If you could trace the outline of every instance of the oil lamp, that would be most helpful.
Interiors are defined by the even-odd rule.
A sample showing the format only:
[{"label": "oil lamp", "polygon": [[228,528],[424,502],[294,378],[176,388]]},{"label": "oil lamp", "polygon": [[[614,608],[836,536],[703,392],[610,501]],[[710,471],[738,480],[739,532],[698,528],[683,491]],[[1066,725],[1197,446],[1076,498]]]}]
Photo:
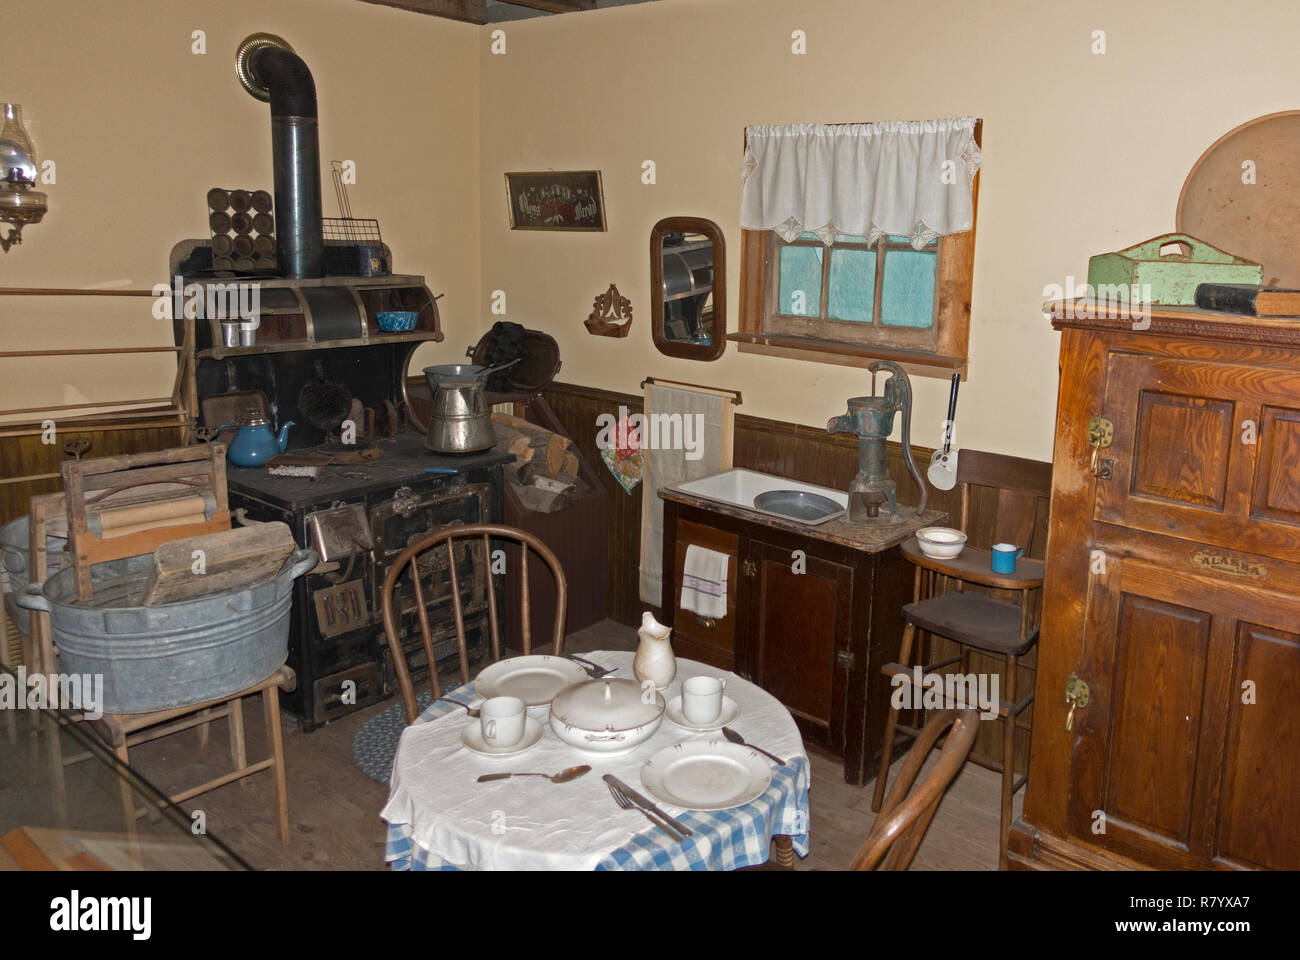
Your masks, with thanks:
[{"label": "oil lamp", "polygon": [[8,236],[0,236],[0,249],[7,253],[12,245],[21,243],[21,233],[23,226],[39,222],[47,211],[47,196],[42,192],[32,189],[36,182],[37,162],[33,145],[22,123],[20,104],[3,103],[3,124],[0,128],[0,223],[11,224]]}]

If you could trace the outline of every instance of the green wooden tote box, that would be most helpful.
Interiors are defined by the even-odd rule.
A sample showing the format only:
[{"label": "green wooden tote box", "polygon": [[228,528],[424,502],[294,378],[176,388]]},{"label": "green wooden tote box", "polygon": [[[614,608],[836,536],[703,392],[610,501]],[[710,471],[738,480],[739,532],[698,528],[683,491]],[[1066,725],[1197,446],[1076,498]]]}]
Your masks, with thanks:
[{"label": "green wooden tote box", "polygon": [[1143,286],[1150,286],[1149,302],[1166,305],[1193,305],[1196,286],[1202,283],[1218,283],[1260,285],[1262,278],[1262,266],[1232,255],[1198,239],[1184,234],[1166,234],[1117,252],[1090,257],[1088,279],[1098,299],[1105,299],[1104,289],[1111,285],[1128,288],[1138,285],[1140,302],[1148,299]]}]

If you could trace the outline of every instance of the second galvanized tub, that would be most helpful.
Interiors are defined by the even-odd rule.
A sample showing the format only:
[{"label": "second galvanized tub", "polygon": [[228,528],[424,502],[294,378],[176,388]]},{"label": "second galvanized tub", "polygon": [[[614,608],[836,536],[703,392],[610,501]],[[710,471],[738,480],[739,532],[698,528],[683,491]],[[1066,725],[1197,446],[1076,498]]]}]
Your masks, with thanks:
[{"label": "second galvanized tub", "polygon": [[[27,635],[30,631],[28,610],[17,607],[14,598],[20,588],[30,582],[29,573],[29,518],[23,515],[0,528],[0,548],[4,569],[9,579],[11,593],[7,593],[4,599],[7,607],[11,604],[10,613],[22,634]],[[47,564],[51,571],[61,570],[71,562],[65,551],[68,539],[64,536],[46,535]]]},{"label": "second galvanized tub", "polygon": [[140,713],[190,705],[234,693],[263,680],[286,661],[293,581],[317,563],[315,551],[297,550],[274,577],[260,583],[190,600],[150,607],[138,606],[153,558],[152,554],[98,564],[91,569],[96,598],[90,603],[78,603],[74,569],[69,568],[49,578],[44,585],[30,584],[18,597],[19,606],[48,611],[63,673],[103,676],[102,710],[109,713]]}]

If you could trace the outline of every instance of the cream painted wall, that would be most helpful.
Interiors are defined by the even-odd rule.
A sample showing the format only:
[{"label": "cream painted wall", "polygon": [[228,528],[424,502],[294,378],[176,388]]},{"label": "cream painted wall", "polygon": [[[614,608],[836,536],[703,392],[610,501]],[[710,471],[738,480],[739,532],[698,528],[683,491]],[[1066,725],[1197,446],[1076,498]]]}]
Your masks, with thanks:
[{"label": "cream painted wall", "polygon": [[[211,186],[272,188],[268,107],[245,93],[234,75],[234,51],[245,35],[262,30],[287,38],[312,68],[319,95],[322,159],[355,159],[359,178],[350,195],[354,215],[377,217],[399,271],[424,274],[440,300],[448,341],[420,349],[418,364],[458,357],[478,327],[479,278],[478,29],[469,25],[347,0],[225,0],[218,4],[186,0],[45,0],[32,16],[6,18],[0,76],[0,98],[21,103],[40,158],[56,161],[57,183],[45,188],[51,207],[44,222],[27,229],[22,246],[0,255],[0,286],[147,288],[166,280],[168,254],[176,240],[206,236],[205,192]],[[0,349],[171,343],[170,322],[152,319],[149,300],[2,297],[0,301]],[[0,360],[0,409],[169,394],[174,362],[136,357],[77,360]],[[326,165],[323,181],[325,215],[338,215]],[[191,31],[205,30],[207,55],[191,53]]]},{"label": "cream painted wall", "polygon": [[[978,115],[985,120],[969,382],[963,385],[958,417],[958,445],[1050,460],[1056,391],[1058,338],[1039,312],[1044,284],[1086,277],[1088,255],[1126,246],[1172,229],[1180,184],[1201,152],[1226,130],[1257,115],[1300,106],[1300,71],[1294,51],[1300,8],[1293,0],[1259,0],[1234,6],[1217,0],[1091,0],[1086,4],[1036,0],[928,0],[924,3],[805,0],[661,0],[655,3],[506,24],[507,54],[490,55],[488,27],[481,36],[483,313],[492,289],[506,290],[509,319],[548,330],[562,345],[563,380],[634,393],[647,374],[741,389],[744,413],[822,426],[867,386],[865,371],[737,353],[734,343],[711,365],[666,358],[653,348],[648,320],[648,235],[655,220],[668,215],[706,216],[723,226],[728,244],[729,329],[736,329],[742,141],[745,124],[856,121]],[[602,169],[610,230],[602,235],[509,232],[501,184],[504,170]],[[581,323],[611,280],[633,301],[636,319],[627,340],[590,337]],[[947,382],[915,377],[914,442],[936,444],[946,406]],[[807,33],[807,55],[791,55],[791,31]],[[657,162],[657,185],[641,185],[641,163]],[[1106,55],[1091,54],[1093,30],[1106,30]]]},{"label": "cream painted wall", "polygon": [[[270,186],[267,109],[239,88],[231,64],[238,40],[259,29],[282,34],[308,59],[319,85],[323,156],[358,160],[353,212],[378,217],[401,270],[426,274],[441,300],[447,342],[422,349],[415,363],[456,360],[488,325],[491,291],[507,292],[508,318],[550,331],[562,345],[564,380],[629,392],[648,374],[742,389],[745,413],[821,426],[867,384],[862,371],[728,352],[710,365],[665,358],[653,348],[648,321],[648,234],[655,220],[674,213],[707,216],[722,225],[729,245],[729,328],[736,327],[742,139],[745,124],[980,115],[985,125],[969,383],[963,384],[958,444],[1041,458],[1050,458],[1058,339],[1038,313],[1044,284],[1086,275],[1087,257],[1170,230],[1181,180],[1204,148],[1240,121],[1300,104],[1294,45],[1300,9],[1292,0],[1257,0],[1235,8],[1212,0],[1096,0],[1088,4],[1010,0],[929,0],[921,5],[840,0],[673,0],[480,28],[349,0],[118,0],[112,3],[46,0],[38,16],[6,22],[0,97],[22,102],[41,157],[58,163],[49,216],[0,262],[0,286],[148,286],[161,281],[171,244],[204,233],[203,194],[209,185]],[[0,300],[2,348],[160,343],[170,335],[141,302]],[[168,361],[0,361],[0,408],[167,393],[172,377]],[[502,173],[546,168],[603,170],[610,230],[602,234],[513,233],[506,228]],[[590,337],[581,323],[611,280],[634,302],[637,318],[627,341]],[[936,442],[947,396],[943,381],[914,377],[916,443]],[[207,55],[190,54],[190,32],[207,30]],[[791,55],[790,33],[807,31],[808,54]],[[506,30],[507,54],[488,51],[494,29]],[[657,161],[657,185],[639,182],[645,159]],[[1106,30],[1106,55],[1089,52],[1096,29]]]}]

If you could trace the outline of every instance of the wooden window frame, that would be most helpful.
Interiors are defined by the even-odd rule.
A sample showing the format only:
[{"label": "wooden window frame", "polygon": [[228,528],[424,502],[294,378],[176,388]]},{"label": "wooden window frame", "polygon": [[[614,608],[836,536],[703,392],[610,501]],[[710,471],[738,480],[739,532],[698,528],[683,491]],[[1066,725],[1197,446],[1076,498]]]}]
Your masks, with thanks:
[{"label": "wooden window frame", "polygon": [[[741,231],[739,314],[739,331],[727,335],[739,351],[865,368],[878,359],[894,360],[911,374],[949,379],[953,373],[967,374],[972,285],[978,205],[979,171],[972,181],[973,220],[971,230],[939,239],[937,255],[934,322],[923,338],[904,328],[871,324],[872,337],[863,337],[865,323],[793,317],[777,313],[777,252],[783,244],[773,231]],[[878,252],[876,279],[876,305],[883,281],[883,249]],[[828,260],[823,269],[822,310],[828,309],[827,296]],[[975,144],[982,145],[982,120],[976,120],[974,131]],[[852,242],[841,247],[866,247]]]}]

